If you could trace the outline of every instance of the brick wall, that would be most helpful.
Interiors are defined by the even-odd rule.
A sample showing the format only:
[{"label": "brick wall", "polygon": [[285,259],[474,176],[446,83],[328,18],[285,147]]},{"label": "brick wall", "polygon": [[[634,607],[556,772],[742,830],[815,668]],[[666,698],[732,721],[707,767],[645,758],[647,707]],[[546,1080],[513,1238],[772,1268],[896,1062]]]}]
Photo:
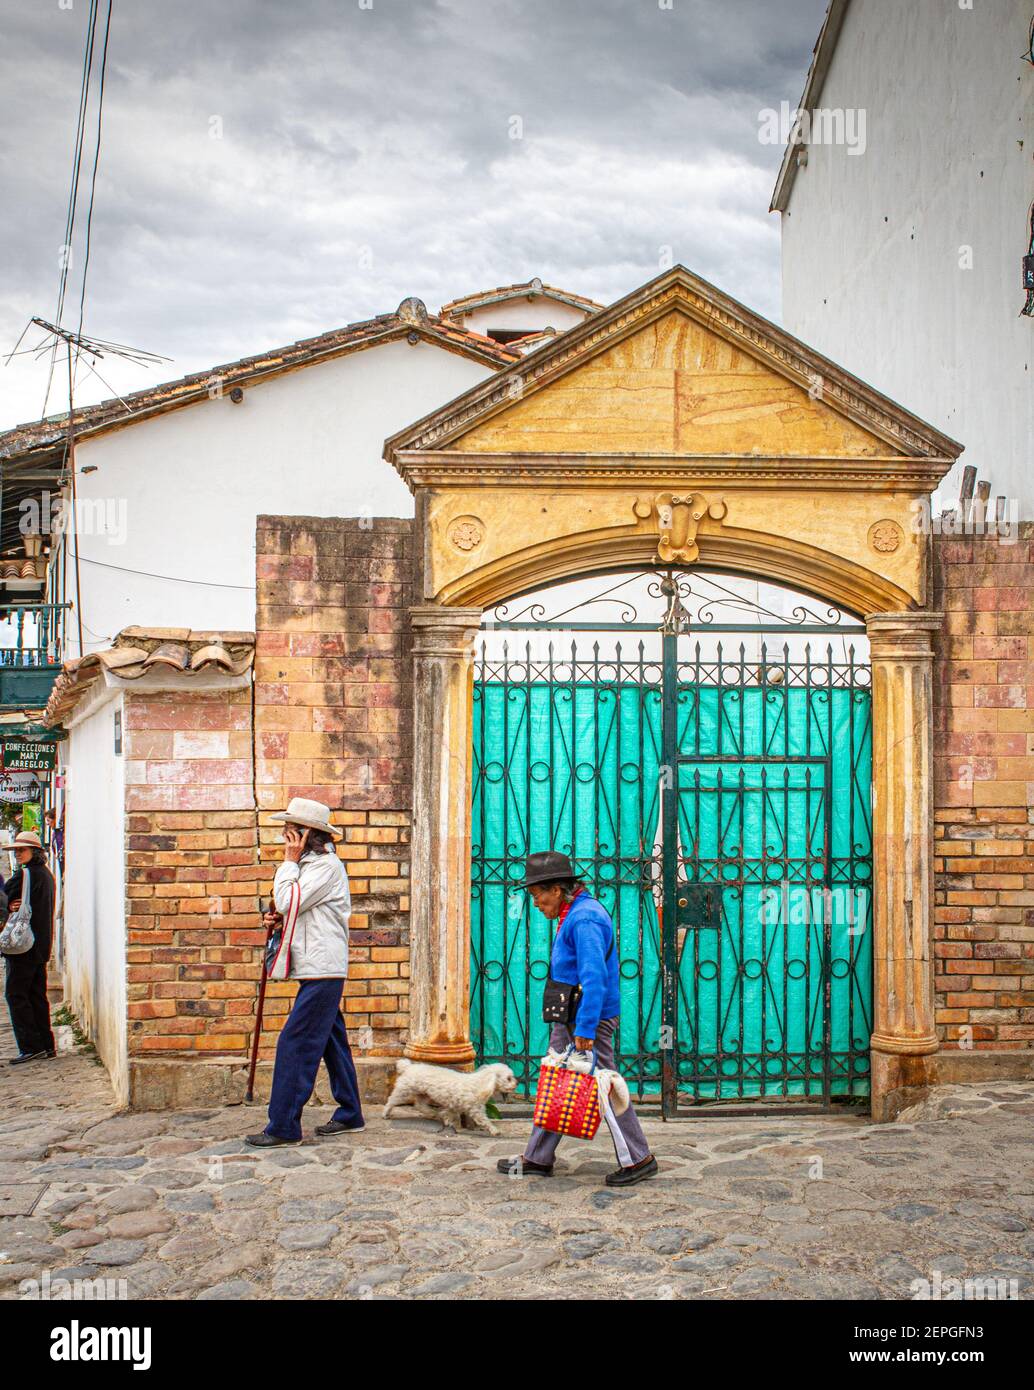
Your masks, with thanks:
[{"label": "brick wall", "polygon": [[[269,894],[282,828],[269,821],[270,812],[283,808],[292,795],[313,797],[330,804],[345,835],[339,850],[349,870],[353,903],[345,1009],[352,1042],[362,1055],[383,1056],[401,1053],[408,1014],[408,936],[412,702],[407,609],[413,602],[412,522],[402,519],[258,518],[255,700],[256,762],[262,893]],[[270,1001],[271,1031],[289,1007],[292,986],[276,986]],[[273,1030],[263,1042],[263,1054],[272,1051]]]},{"label": "brick wall", "polygon": [[264,937],[258,918],[258,856],[253,791],[251,690],[195,690],[185,684],[181,691],[125,694],[128,1040],[130,1059],[244,1055],[249,1044],[259,970],[259,947]]},{"label": "brick wall", "polygon": [[1034,777],[1034,523],[1021,524],[1016,545],[984,537],[934,538],[935,608],[945,610],[946,620],[935,671],[935,798],[936,840],[935,951],[938,1031],[944,1048],[1019,1050],[1034,1046]]}]

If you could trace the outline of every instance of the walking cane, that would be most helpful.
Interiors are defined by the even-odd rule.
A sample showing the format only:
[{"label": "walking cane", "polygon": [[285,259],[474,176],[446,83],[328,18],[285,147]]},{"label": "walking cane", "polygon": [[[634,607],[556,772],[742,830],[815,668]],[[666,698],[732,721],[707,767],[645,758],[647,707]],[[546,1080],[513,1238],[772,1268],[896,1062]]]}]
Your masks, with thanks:
[{"label": "walking cane", "polygon": [[[251,1051],[250,1063],[245,1102],[250,1104],[254,1099],[254,1085],[257,1066],[259,1044],[261,1033],[268,973],[266,948],[275,926],[268,928],[262,956],[262,970],[257,1005],[256,1020]],[[270,903],[270,911],[276,911],[271,898]]]}]

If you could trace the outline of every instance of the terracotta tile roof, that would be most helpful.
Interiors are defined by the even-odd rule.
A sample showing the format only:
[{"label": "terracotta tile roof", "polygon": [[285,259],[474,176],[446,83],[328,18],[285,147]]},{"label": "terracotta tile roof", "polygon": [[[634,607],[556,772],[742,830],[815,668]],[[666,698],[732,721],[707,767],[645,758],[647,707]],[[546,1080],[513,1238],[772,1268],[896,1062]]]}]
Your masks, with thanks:
[{"label": "terracotta tile roof", "polygon": [[0,557],[0,579],[6,580],[13,579],[32,580],[42,582],[46,576],[48,560],[46,555],[41,555],[34,557]]},{"label": "terracotta tile roof", "polygon": [[207,631],[184,628],[147,628],[132,625],[119,633],[111,647],[66,661],[55,682],[43,716],[44,722],[57,725],[72,711],[89,688],[107,671],[125,680],[134,680],[157,668],[165,668],[187,677],[215,668],[233,675],[244,674],[254,663],[255,633],[242,631]]},{"label": "terracotta tile roof", "polygon": [[[320,360],[415,334],[422,339],[501,368],[519,360],[520,353],[489,338],[438,316],[429,315],[422,301],[412,298],[404,300],[395,312],[382,315],[236,361],[77,410],[74,429],[77,437],[128,423],[207,396],[216,380],[224,394],[238,385]],[[67,432],[67,413],[16,426],[0,435],[0,459],[14,460],[22,456],[63,448]]]},{"label": "terracotta tile roof", "polygon": [[540,296],[553,299],[593,313],[604,307],[591,299],[545,284],[536,277],[525,283],[499,287],[456,299],[442,306],[439,313],[443,319],[470,313],[479,308],[513,299]]}]

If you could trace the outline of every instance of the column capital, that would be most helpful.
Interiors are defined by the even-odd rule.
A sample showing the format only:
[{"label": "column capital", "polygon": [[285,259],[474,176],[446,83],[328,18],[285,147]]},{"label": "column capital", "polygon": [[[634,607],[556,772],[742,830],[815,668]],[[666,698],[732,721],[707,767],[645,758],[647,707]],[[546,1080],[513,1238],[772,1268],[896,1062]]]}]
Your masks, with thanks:
[{"label": "column capital", "polygon": [[413,653],[417,656],[446,656],[466,653],[471,647],[480,626],[483,610],[479,607],[452,607],[434,604],[413,605],[409,610],[413,641]]},{"label": "column capital", "polygon": [[899,612],[887,612],[870,615],[866,621],[866,629],[870,642],[870,655],[873,660],[884,658],[899,659],[903,658],[928,659],[933,656],[933,636],[943,627],[944,613],[925,610],[906,610]]}]

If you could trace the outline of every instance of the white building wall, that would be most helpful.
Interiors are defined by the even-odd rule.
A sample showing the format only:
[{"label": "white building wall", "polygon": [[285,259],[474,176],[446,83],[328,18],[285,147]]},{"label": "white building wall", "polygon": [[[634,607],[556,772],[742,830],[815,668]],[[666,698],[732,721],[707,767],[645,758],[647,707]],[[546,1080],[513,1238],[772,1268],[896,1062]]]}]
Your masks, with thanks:
[{"label": "white building wall", "polygon": [[65,998],[95,1045],[111,1077],[118,1103],[128,1101],[128,1069],[125,897],[125,805],[124,758],[114,755],[114,718],[123,705],[121,692],[103,689],[71,727],[64,754],[67,782],[65,794],[65,867],[64,900]]},{"label": "white building wall", "polygon": [[[798,170],[782,225],[784,322],[788,330],[964,444],[967,452],[943,486],[945,497],[955,496],[963,464],[974,464],[995,493],[1018,499],[1020,519],[1034,517],[1034,319],[1022,316],[1021,258],[1028,247],[1030,202],[1034,193],[1034,71],[1021,60],[1031,19],[1030,0],[977,0],[970,8],[945,0],[851,0],[819,102],[821,108],[864,108],[866,120],[865,153],[851,153],[842,145],[810,145],[807,165]],[[970,247],[973,268],[963,268]]]},{"label": "white building wall", "polygon": [[477,310],[459,320],[466,329],[488,336],[494,330],[511,332],[521,330],[536,332],[551,326],[559,333],[583,321],[588,315],[587,311],[575,308],[560,301],[541,296],[537,296],[530,300],[526,297],[506,301]]},{"label": "white building wall", "polygon": [[[127,624],[252,630],[255,620],[255,527],[258,514],[334,516],[410,516],[413,498],[392,467],[381,458],[385,438],[454,398],[493,372],[490,366],[422,342],[395,342],[293,371],[246,389],[242,404],[232,404],[228,395],[185,407],[78,444],[76,454],[83,533],[79,538],[85,651],[103,648]],[[107,508],[108,534],[98,534],[93,519]],[[78,651],[73,615],[68,656]],[[68,598],[75,599],[74,573],[69,564]]]}]

